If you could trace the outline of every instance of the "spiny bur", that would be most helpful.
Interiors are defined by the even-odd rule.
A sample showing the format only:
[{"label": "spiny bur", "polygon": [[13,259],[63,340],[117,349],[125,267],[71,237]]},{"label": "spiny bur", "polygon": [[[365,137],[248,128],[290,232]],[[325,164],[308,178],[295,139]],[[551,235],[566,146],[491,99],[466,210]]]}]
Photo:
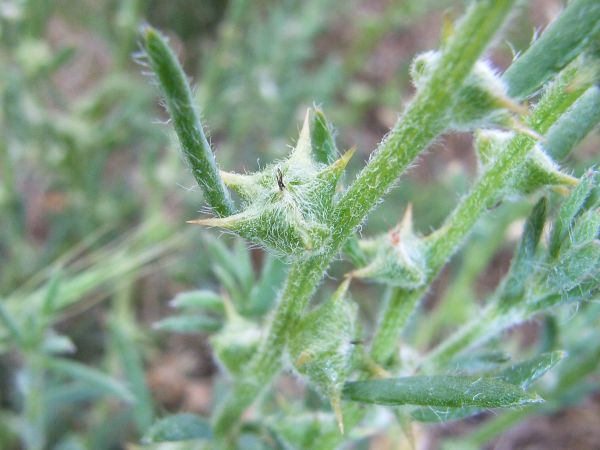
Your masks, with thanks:
[{"label": "spiny bur", "polygon": [[372,239],[363,240],[359,241],[359,246],[366,257],[367,264],[351,273],[353,277],[372,280],[394,286],[410,289],[418,288],[426,282],[427,276],[425,250],[425,243],[422,238],[414,233],[412,222],[412,206],[409,204],[400,223],[388,232]]},{"label": "spiny bur", "polygon": [[[529,195],[545,187],[553,187],[560,192],[564,192],[564,189],[578,184],[578,179],[562,172],[559,167],[543,149],[542,145],[538,144],[530,151],[523,165],[517,168],[508,187],[508,191],[503,194]],[[516,133],[497,130],[482,130],[477,131],[475,135],[475,148],[478,159],[480,172],[482,173],[493,164],[497,156],[504,151],[514,137]]]},{"label": "spiny bur", "polygon": [[323,252],[332,233],[334,201],[337,183],[354,151],[350,150],[330,165],[315,161],[310,129],[309,111],[308,111],[296,146],[287,159],[268,165],[264,170],[252,174],[220,173],[225,184],[239,195],[243,202],[242,212],[223,218],[200,219],[189,222],[205,226],[219,227],[237,234],[252,242],[268,249],[278,256],[292,259]]},{"label": "spiny bur", "polygon": [[320,394],[329,399],[337,419],[340,430],[343,434],[343,421],[340,401],[341,389],[350,371],[354,346],[352,342],[355,336],[357,307],[346,299],[346,294],[351,278],[347,278],[338,288],[331,298],[305,315],[291,333],[288,348],[293,365],[296,371],[307,378]]},{"label": "spiny bur", "polygon": [[[519,130],[539,139],[537,134],[520,123],[516,116],[527,114],[527,108],[510,98],[507,92],[507,86],[486,61],[478,61],[459,92],[455,103],[449,113],[450,128],[461,131],[471,131],[478,128],[489,128],[500,127]],[[415,86],[418,90],[424,85],[441,57],[441,52],[429,51],[416,57],[411,67],[411,75]]]}]

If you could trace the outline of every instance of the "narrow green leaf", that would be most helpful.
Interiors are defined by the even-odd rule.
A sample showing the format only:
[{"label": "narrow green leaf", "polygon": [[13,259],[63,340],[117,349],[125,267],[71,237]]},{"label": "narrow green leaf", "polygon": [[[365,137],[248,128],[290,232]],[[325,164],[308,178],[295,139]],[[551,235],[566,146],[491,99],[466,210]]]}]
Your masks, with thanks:
[{"label": "narrow green leaf", "polygon": [[202,417],[189,413],[182,413],[162,418],[151,426],[142,439],[143,444],[148,444],[164,442],[170,442],[194,440],[201,439],[208,440],[212,439],[212,431],[210,426]]},{"label": "narrow green leaf", "polygon": [[142,432],[150,426],[154,418],[154,407],[151,394],[146,379],[142,356],[139,351],[140,347],[138,343],[131,337],[132,333],[127,332],[128,328],[122,323],[122,320],[115,319],[111,322],[110,331],[111,340],[113,344],[112,348],[116,355],[122,368],[124,377],[127,381],[135,398],[135,403],[133,406],[133,415],[138,431]]},{"label": "narrow green leaf", "polygon": [[543,401],[539,396],[525,392],[522,388],[508,383],[490,378],[467,376],[469,377],[439,375],[441,376],[418,376],[390,379],[362,381],[346,383],[343,390],[343,398],[354,401],[395,406],[411,404],[416,405],[448,407],[457,407],[474,406],[486,408],[520,406]]},{"label": "narrow green leaf", "polygon": [[133,403],[135,399],[131,391],[124,385],[118,381],[112,378],[108,375],[77,362],[58,358],[48,358],[46,361],[47,368],[59,374],[65,375],[71,378],[75,381],[79,381],[93,386],[108,395],[113,395],[128,403]]},{"label": "narrow green leaf", "polygon": [[542,146],[546,153],[551,156],[554,160],[559,161],[565,158],[574,147],[578,143],[600,122],[600,87],[593,86],[588,89],[554,125],[547,132]]},{"label": "narrow green leaf", "polygon": [[44,317],[48,317],[54,312],[55,308],[55,304],[60,290],[60,286],[63,278],[63,273],[59,270],[52,274],[47,287],[46,293],[42,302],[41,307],[41,311]]},{"label": "narrow green leaf", "polygon": [[510,96],[518,99],[526,97],[536,92],[542,84],[563,68],[579,54],[595,37],[600,30],[600,3],[596,0],[575,0],[570,2],[566,9],[532,45],[529,49],[512,64],[503,75],[503,79],[507,82]]},{"label": "narrow green leaf", "polygon": [[208,203],[218,216],[227,216],[233,214],[235,210],[229,194],[220,177],[214,156],[203,130],[198,111],[185,75],[177,59],[169,47],[165,38],[157,31],[150,27],[146,27],[143,33],[144,47],[151,67],[164,94],[167,107],[184,154],[199,185],[202,189]]},{"label": "narrow green leaf", "polygon": [[[558,363],[565,356],[564,352],[556,351],[538,355],[528,360],[516,364],[504,369],[497,374],[495,378],[510,384],[519,386],[525,389],[533,382],[539,378]],[[411,417],[415,420],[422,422],[436,423],[462,419],[479,413],[483,411],[480,407],[468,406],[470,407],[456,408],[449,407],[443,408],[430,407],[424,408],[417,408],[411,412]]]},{"label": "narrow green leaf", "polygon": [[184,334],[205,333],[217,331],[221,328],[222,324],[220,320],[208,316],[200,315],[189,315],[187,316],[182,315],[178,316],[172,316],[155,323],[153,327],[155,330],[166,331]]},{"label": "narrow green leaf", "polygon": [[236,239],[233,245],[232,254],[235,263],[236,273],[238,279],[245,290],[249,291],[252,287],[255,278],[253,268],[250,251],[247,242],[242,239]]},{"label": "narrow green leaf", "polygon": [[193,309],[204,309],[217,312],[223,312],[224,306],[222,297],[218,294],[209,290],[197,290],[195,291],[191,291],[178,293],[169,304],[172,308]]},{"label": "narrow green leaf", "polygon": [[536,252],[546,220],[547,201],[544,196],[535,206],[526,223],[521,240],[514,257],[509,272],[504,281],[500,296],[500,301],[504,306],[508,306],[517,300],[521,298],[525,288],[525,283],[528,277],[532,275],[535,263]]}]

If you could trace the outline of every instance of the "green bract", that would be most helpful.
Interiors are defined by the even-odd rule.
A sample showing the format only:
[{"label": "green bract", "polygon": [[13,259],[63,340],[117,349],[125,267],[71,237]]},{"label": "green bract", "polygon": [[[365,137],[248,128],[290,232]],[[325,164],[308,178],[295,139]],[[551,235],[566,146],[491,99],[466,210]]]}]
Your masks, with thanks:
[{"label": "green bract", "polygon": [[[478,128],[497,126],[512,128],[520,126],[511,113],[525,113],[526,109],[511,99],[507,93],[507,86],[486,61],[478,61],[458,94],[450,114],[450,120],[454,129],[468,131]],[[441,53],[436,51],[428,51],[415,58],[411,67],[411,75],[416,88],[420,90],[441,58]]]},{"label": "green bract", "polygon": [[263,246],[279,256],[295,258],[321,253],[332,234],[334,200],[337,184],[343,171],[352,155],[352,149],[330,165],[315,162],[309,122],[308,112],[295,149],[286,160],[269,165],[261,171],[251,174],[240,174],[221,172],[222,180],[243,199],[243,210],[239,213],[223,218],[212,218],[189,221],[196,224],[219,227],[233,232],[256,244]]},{"label": "green bract", "polygon": [[360,278],[371,279],[379,282],[410,289],[417,288],[424,284],[426,279],[425,242],[413,232],[412,219],[412,208],[409,204],[400,223],[390,231],[372,239],[366,239],[359,241],[359,246],[367,258],[367,265],[352,272],[353,276]]},{"label": "green bract", "polygon": [[[523,165],[517,168],[513,174],[504,194],[515,194],[528,195],[544,187],[551,186],[557,187],[564,186],[574,186],[578,183],[577,179],[560,171],[559,167],[538,143],[530,152]],[[480,172],[484,171],[490,166],[500,153],[504,151],[510,140],[514,138],[515,133],[497,130],[481,130],[476,131],[475,149],[478,157]]]},{"label": "green bract", "polygon": [[349,374],[354,346],[352,341],[356,333],[355,326],[356,308],[345,298],[350,279],[346,279],[330,299],[305,315],[291,335],[288,348],[295,369],[302,375],[306,376],[319,392],[330,400],[338,421],[339,427],[343,432],[343,425],[341,413],[340,398],[341,389]]}]

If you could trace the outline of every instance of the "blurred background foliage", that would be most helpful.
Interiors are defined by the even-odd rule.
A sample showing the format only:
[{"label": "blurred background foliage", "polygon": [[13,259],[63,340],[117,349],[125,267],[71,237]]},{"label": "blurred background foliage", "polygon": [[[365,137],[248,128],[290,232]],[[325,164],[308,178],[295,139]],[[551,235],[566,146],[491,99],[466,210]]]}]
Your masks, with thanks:
[{"label": "blurred background foliage", "polygon": [[[230,297],[238,309],[248,298],[260,298],[252,289],[276,289],[260,279],[280,280],[285,268],[242,243],[183,225],[199,211],[202,198],[173,145],[155,90],[135,61],[138,26],[146,21],[167,32],[196,88],[195,92],[221,167],[238,171],[251,170],[286,154],[307,107],[317,103],[337,127],[339,148],[357,147],[353,170],[362,165],[412,93],[407,70],[413,54],[436,46],[444,15],[458,16],[464,2],[448,0],[227,0],[1,0],[0,5],[0,375],[0,449],[134,449],[150,423],[165,412],[190,411],[206,415],[219,392],[218,375],[201,330],[218,328],[218,313],[212,322],[189,324],[190,336],[171,336],[166,320],[150,326],[168,314],[167,302],[182,290],[209,289]],[[514,223],[526,215],[528,208],[521,204],[502,205],[480,224],[474,237],[439,280],[421,314],[413,320],[409,338],[419,348],[429,348],[475,312],[479,301],[504,273],[517,237]],[[561,414],[580,425],[582,415],[600,412],[590,373],[597,381],[598,347],[587,343],[600,342],[597,305],[591,304],[588,312],[566,322],[549,317],[516,329],[507,336],[506,348],[545,345],[551,349],[557,339],[582,359],[580,371],[563,376],[558,388],[548,392],[549,403],[495,417],[475,429],[472,422],[445,425],[429,431],[432,449],[448,436],[462,436],[458,446],[482,446],[530,413]],[[430,151],[373,215],[365,229],[376,233],[393,225],[408,202],[413,203],[417,228],[425,232],[440,223],[475,176],[476,166],[469,135],[455,134],[444,137],[445,151]],[[513,52],[527,47],[535,28],[544,27],[563,6],[558,0],[535,0],[517,16],[505,38],[511,45],[497,45],[491,57],[498,67],[507,67]],[[584,141],[566,164],[578,176],[588,164],[600,161],[597,133]],[[381,290],[376,286],[360,284],[355,299],[372,319]],[[392,435],[373,439],[371,448],[396,448],[398,438]],[[269,439],[248,433],[247,448],[271,448]],[[283,399],[273,394],[273,403],[289,402],[295,388],[283,379]],[[496,442],[516,443],[528,435],[512,431]],[[247,303],[245,314],[265,312],[270,305]],[[583,409],[563,409],[587,399]],[[333,277],[343,274],[343,267],[332,270]],[[600,442],[597,428],[589,438]]]}]

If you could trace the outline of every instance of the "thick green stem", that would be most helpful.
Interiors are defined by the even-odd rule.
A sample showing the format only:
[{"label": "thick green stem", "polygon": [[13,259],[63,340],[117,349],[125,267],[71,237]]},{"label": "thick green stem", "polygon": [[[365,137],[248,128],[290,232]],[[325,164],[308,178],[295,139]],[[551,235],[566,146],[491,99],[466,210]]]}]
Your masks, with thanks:
[{"label": "thick green stem", "polygon": [[426,291],[426,288],[415,290],[408,290],[400,288],[392,288],[383,306],[381,315],[371,347],[371,356],[375,362],[385,366],[396,350],[399,333],[405,326],[417,303]]},{"label": "thick green stem", "polygon": [[167,107],[184,154],[199,185],[202,189],[208,203],[218,216],[227,216],[233,214],[235,210],[231,198],[220,177],[214,156],[203,130],[199,115],[184,72],[175,56],[169,47],[164,37],[154,29],[147,27],[144,33],[144,45],[148,60],[153,71],[164,94]]},{"label": "thick green stem", "polygon": [[600,121],[600,87],[596,86],[592,86],[583,94],[561,118],[560,121],[550,128],[546,136],[546,140],[543,145],[545,151],[554,159],[559,161],[565,158],[568,154]]},{"label": "thick green stem", "polygon": [[217,413],[214,423],[217,435],[223,435],[235,428],[241,414],[279,370],[287,333],[298,319],[307,305],[326,268],[349,236],[408,166],[447,126],[449,111],[464,80],[496,31],[500,28],[514,1],[510,0],[483,0],[474,3],[456,33],[449,41],[442,54],[441,60],[406,112],[372,156],[371,160],[340,200],[336,212],[336,229],[331,243],[323,254],[295,263],[290,272],[266,338],[246,371],[250,376],[237,382],[232,392]]}]

